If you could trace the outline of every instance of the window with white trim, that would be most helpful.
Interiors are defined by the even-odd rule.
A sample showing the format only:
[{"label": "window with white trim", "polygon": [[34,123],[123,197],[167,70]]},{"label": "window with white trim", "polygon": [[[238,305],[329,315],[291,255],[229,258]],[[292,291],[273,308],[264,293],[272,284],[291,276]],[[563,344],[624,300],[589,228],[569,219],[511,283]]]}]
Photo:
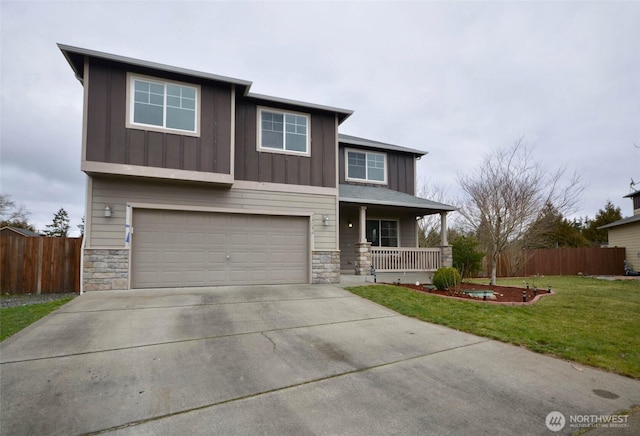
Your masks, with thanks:
[{"label": "window with white trim", "polygon": [[266,151],[310,155],[309,149],[310,137],[309,133],[310,117],[306,114],[289,112],[260,108],[258,115],[259,120],[258,141],[258,149],[261,151]]},{"label": "window with white trim", "polygon": [[382,153],[370,152],[346,149],[346,180],[362,181],[385,184],[387,182],[386,169],[386,154]]},{"label": "window with white trim", "polygon": [[128,126],[133,127],[149,128],[151,130],[166,130],[198,135],[199,114],[198,107],[199,87],[175,82],[164,81],[131,75],[129,86],[129,118]]},{"label": "window with white trim", "polygon": [[376,220],[368,219],[366,222],[366,235],[367,241],[371,243],[375,247],[399,247],[398,228],[398,221],[394,220]]}]

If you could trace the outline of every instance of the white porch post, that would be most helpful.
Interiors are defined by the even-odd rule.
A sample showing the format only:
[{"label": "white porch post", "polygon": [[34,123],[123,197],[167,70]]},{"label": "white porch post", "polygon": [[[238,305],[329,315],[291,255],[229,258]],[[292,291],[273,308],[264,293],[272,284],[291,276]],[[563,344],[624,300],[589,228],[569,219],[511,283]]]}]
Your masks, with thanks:
[{"label": "white porch post", "polygon": [[367,242],[366,237],[366,207],[361,205],[359,215],[359,241],[355,245],[356,252],[355,269],[355,275],[369,275],[371,268],[371,253],[370,249],[371,243]]},{"label": "white porch post", "polygon": [[442,267],[450,267],[453,265],[452,248],[448,243],[447,236],[447,229],[446,218],[447,212],[440,212],[441,220],[441,232],[440,261]]},{"label": "white porch post", "polygon": [[442,212],[440,213],[441,223],[441,241],[440,245],[442,246],[446,246],[448,245],[447,234],[447,222],[446,220],[447,212]]},{"label": "white porch post", "polygon": [[359,220],[359,231],[360,235],[359,242],[363,243],[367,242],[366,237],[366,211],[367,207],[366,206],[362,206],[360,207]]}]

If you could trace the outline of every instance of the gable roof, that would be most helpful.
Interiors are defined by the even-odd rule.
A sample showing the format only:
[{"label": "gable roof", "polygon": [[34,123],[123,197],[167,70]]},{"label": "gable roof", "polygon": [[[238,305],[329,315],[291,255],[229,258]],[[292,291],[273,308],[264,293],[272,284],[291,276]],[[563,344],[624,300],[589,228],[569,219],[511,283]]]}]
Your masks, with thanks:
[{"label": "gable roof", "polygon": [[9,226],[5,226],[0,229],[0,231],[8,230],[16,233],[22,236],[29,237],[36,237],[40,236],[39,234],[30,230],[26,229]]},{"label": "gable roof", "polygon": [[449,212],[457,210],[455,207],[425,199],[404,193],[381,187],[346,184],[339,184],[339,202],[350,203],[399,207],[411,209],[415,209],[418,214],[427,215],[442,212]]},{"label": "gable roof", "polygon": [[358,137],[340,133],[338,138],[341,143],[353,145],[382,150],[396,151],[413,154],[417,156],[425,156],[428,152],[401,146],[381,142]]},{"label": "gable roof", "polygon": [[77,79],[82,83],[84,75],[84,61],[85,57],[89,57],[101,59],[117,63],[125,64],[165,72],[179,74],[216,82],[226,83],[236,86],[241,95],[271,102],[288,104],[305,108],[320,110],[336,113],[340,123],[350,116],[354,111],[345,109],[311,103],[251,93],[249,92],[252,82],[245,80],[188,69],[149,61],[82,48],[58,43],[57,45],[65,57],[74,72]]}]

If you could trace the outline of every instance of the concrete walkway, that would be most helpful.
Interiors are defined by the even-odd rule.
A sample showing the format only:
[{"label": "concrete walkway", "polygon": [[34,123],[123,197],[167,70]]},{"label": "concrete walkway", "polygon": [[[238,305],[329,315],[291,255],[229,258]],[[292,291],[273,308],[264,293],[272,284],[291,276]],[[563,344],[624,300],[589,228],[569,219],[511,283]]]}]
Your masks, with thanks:
[{"label": "concrete walkway", "polygon": [[551,434],[544,422],[550,412],[559,410],[566,418],[566,426],[556,434],[570,434],[579,429],[570,427],[570,416],[607,415],[640,403],[640,382],[530,352],[524,349],[407,318],[331,285],[299,285],[157,290],[88,293],[0,344],[0,434],[9,435],[105,433],[116,434],[344,434],[349,435],[416,434]]}]

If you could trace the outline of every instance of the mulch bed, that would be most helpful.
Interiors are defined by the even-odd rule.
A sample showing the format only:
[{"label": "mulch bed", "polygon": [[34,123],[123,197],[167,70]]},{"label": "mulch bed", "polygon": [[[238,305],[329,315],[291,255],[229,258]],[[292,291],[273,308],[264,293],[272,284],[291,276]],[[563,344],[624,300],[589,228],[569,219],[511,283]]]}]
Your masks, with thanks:
[{"label": "mulch bed", "polygon": [[[458,290],[445,291],[441,291],[434,288],[430,289],[424,285],[417,286],[414,284],[404,284],[398,285],[421,292],[452,298],[456,298],[481,302],[508,304],[523,304],[523,290],[526,295],[526,304],[530,304],[539,300],[541,296],[552,295],[548,293],[546,288],[537,290],[535,296],[533,287],[527,290],[525,288],[487,285],[468,283],[462,283]],[[476,298],[460,292],[464,290],[474,291],[493,291],[496,299],[488,299],[485,301],[482,297]]]}]

